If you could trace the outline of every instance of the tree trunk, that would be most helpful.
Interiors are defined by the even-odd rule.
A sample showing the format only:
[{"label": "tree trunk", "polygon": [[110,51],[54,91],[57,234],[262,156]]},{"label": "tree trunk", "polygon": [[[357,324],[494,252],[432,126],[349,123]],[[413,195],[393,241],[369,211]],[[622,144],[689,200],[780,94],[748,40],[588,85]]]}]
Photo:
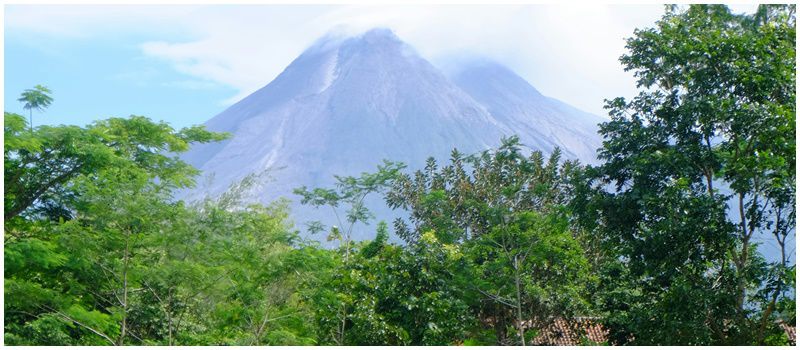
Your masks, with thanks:
[{"label": "tree trunk", "polygon": [[521,285],[519,273],[519,266],[518,261],[515,255],[514,262],[515,275],[516,295],[516,302],[518,330],[519,335],[522,346],[526,346],[524,334],[524,323],[522,310],[521,299]]},{"label": "tree trunk", "polygon": [[129,253],[129,232],[125,238],[125,247],[123,259],[123,271],[122,275],[123,291],[122,306],[123,316],[121,322],[120,334],[117,346],[118,345],[123,346],[127,330],[127,317],[128,295],[128,275]]},{"label": "tree trunk", "polygon": [[171,307],[173,297],[171,287],[168,291],[168,302],[166,306],[167,310],[168,310],[167,314],[168,322],[168,346],[174,346],[173,325],[173,313]]},{"label": "tree trunk", "polygon": [[742,249],[736,262],[737,274],[738,274],[736,304],[737,309],[741,316],[743,312],[746,289],[745,281],[742,276],[748,259],[749,241],[749,234],[747,228],[747,221],[744,206],[744,194],[739,193],[738,197],[739,211],[741,219],[742,239]]}]

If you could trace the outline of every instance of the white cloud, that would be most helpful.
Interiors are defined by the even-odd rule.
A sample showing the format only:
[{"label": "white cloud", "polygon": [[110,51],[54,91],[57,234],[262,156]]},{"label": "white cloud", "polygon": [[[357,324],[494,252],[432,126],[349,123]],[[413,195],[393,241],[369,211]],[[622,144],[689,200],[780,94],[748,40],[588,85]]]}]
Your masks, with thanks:
[{"label": "white cloud", "polygon": [[[545,94],[561,99],[591,112],[602,114],[603,99],[633,92],[633,82],[629,74],[623,72],[616,59],[622,54],[624,36],[632,33],[637,21],[643,24],[652,23],[661,13],[661,6],[638,6],[633,10],[599,5],[561,6],[497,6],[481,5],[459,6],[376,6],[357,5],[333,8],[315,15],[296,14],[295,20],[286,21],[292,14],[281,14],[285,9],[270,12],[270,7],[233,9],[224,14],[201,14],[202,24],[196,31],[203,32],[203,39],[187,42],[161,42],[145,43],[142,47],[146,54],[168,60],[181,72],[234,87],[241,92],[227,102],[235,102],[269,82],[314,40],[333,28],[354,34],[378,26],[392,28],[401,38],[417,48],[422,55],[441,65],[455,52],[485,55],[510,66]],[[622,11],[626,16],[621,16],[615,11]]]},{"label": "white cloud", "polygon": [[[232,103],[261,87],[273,79],[298,55],[316,39],[333,28],[354,33],[378,26],[392,28],[398,35],[435,63],[445,65],[454,52],[486,55],[511,67],[543,93],[597,114],[604,115],[602,99],[635,94],[632,76],[622,70],[617,58],[624,52],[624,38],[632,35],[634,28],[652,25],[664,11],[661,5],[574,5],[532,5],[496,6],[492,5],[384,6],[287,6],[283,5],[237,6],[7,6],[6,11],[6,33],[33,32],[49,35],[81,38],[125,32],[148,33],[150,37],[158,37],[158,33],[187,36],[183,42],[164,39],[142,43],[141,50],[146,55],[167,61],[178,71],[196,79],[223,84],[240,91],[225,103]],[[739,5],[734,10],[749,11],[752,5]]]}]

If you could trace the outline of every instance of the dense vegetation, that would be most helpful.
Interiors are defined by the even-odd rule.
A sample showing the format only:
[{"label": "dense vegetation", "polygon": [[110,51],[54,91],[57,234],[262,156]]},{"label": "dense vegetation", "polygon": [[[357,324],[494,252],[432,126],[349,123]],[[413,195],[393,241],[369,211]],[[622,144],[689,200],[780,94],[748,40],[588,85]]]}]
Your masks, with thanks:
[{"label": "dense vegetation", "polygon": [[[240,202],[241,195],[257,178],[248,178],[218,198],[192,203],[172,200],[173,191],[192,186],[198,172],[175,156],[194,143],[216,142],[228,136],[193,127],[179,130],[143,117],[111,118],[84,127],[31,125],[20,114],[4,113],[4,237],[5,267],[4,342],[9,345],[185,345],[216,344],[262,345],[479,344],[530,345],[554,321],[589,317],[609,330],[609,344],[789,344],[780,323],[795,325],[795,266],[794,251],[796,187],[795,6],[761,6],[755,15],[733,15],[725,6],[693,6],[682,10],[671,6],[655,27],[636,31],[621,62],[636,75],[641,93],[629,101],[618,97],[607,102],[612,120],[600,126],[605,140],[597,167],[562,160],[559,153],[526,152],[513,136],[496,149],[468,156],[454,150],[448,161],[429,159],[425,167],[408,173],[402,164],[387,162],[372,173],[339,178],[335,189],[296,189],[302,203],[337,210],[339,223],[310,223],[309,229],[338,244],[332,250],[301,238],[289,220],[285,200],[265,206]],[[374,227],[363,199],[370,195],[382,195],[390,207],[407,213],[390,225],[378,222],[373,241],[353,242],[352,230]],[[28,110],[45,108],[53,100],[45,87],[23,94]],[[757,249],[762,242],[776,248],[780,256],[767,260]],[[390,230],[404,241],[403,245],[389,243]]]}]

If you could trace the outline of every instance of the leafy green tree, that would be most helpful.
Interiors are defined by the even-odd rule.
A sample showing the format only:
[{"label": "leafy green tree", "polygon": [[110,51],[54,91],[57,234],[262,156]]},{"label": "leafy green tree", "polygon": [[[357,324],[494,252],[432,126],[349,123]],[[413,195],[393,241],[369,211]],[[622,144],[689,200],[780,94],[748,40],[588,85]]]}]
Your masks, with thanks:
[{"label": "leafy green tree", "polygon": [[175,131],[166,123],[155,123],[145,117],[112,118],[94,123],[86,128],[74,126],[42,126],[33,134],[24,133],[24,120],[18,115],[6,113],[4,132],[6,140],[4,151],[5,193],[5,221],[13,220],[20,215],[31,217],[69,218],[73,199],[77,194],[70,181],[81,175],[91,176],[106,168],[138,168],[148,172],[151,178],[158,178],[174,188],[192,186],[198,171],[179,159],[176,154],[187,150],[191,142],[205,143],[224,139],[226,135],[207,131],[200,127],[190,127]]},{"label": "leafy green tree", "polygon": [[253,345],[266,344],[290,344],[305,345],[315,343],[314,312],[302,302],[300,287],[314,285],[306,279],[315,274],[326,254],[300,241],[287,223],[286,204],[241,206],[231,195],[224,201],[206,201],[190,206],[170,200],[172,185],[167,181],[156,181],[145,169],[132,168],[106,168],[91,176],[81,175],[71,181],[77,192],[74,217],[69,221],[54,222],[49,220],[23,221],[28,226],[15,228],[26,235],[21,237],[6,235],[6,341],[10,344],[130,345],[225,344]]},{"label": "leafy green tree", "polygon": [[540,330],[548,326],[558,317],[569,317],[588,310],[588,304],[585,300],[584,291],[588,273],[586,260],[579,244],[572,236],[565,215],[552,215],[545,217],[533,212],[523,212],[486,234],[477,237],[465,246],[474,261],[477,278],[473,286],[490,300],[507,309],[514,321],[519,344],[524,346]]},{"label": "leafy green tree", "polygon": [[6,113],[4,132],[5,190],[5,222],[4,232],[6,305],[6,332],[8,343],[92,345],[125,343],[129,334],[130,293],[139,277],[141,241],[168,221],[164,216],[174,212],[167,199],[171,189],[190,185],[196,171],[176,157],[164,155],[164,151],[184,151],[190,142],[204,142],[225,137],[196,127],[175,132],[165,124],[156,124],[143,117],[124,119],[114,118],[96,123],[87,128],[67,126],[37,128],[35,132],[25,133],[25,119],[18,115]]},{"label": "leafy green tree", "polygon": [[[360,177],[348,176],[336,176],[336,189],[317,188],[310,190],[305,186],[295,189],[294,193],[301,197],[301,204],[310,205],[316,208],[326,207],[332,210],[337,220],[337,226],[331,226],[328,241],[338,240],[344,251],[346,261],[350,253],[351,236],[356,224],[360,223],[367,224],[374,217],[364,203],[367,196],[371,194],[383,192],[389,187],[390,181],[397,177],[405,165],[396,162],[384,161],[384,165],[379,165],[377,171],[373,173],[362,173]],[[312,234],[323,232],[327,228],[323,223],[317,221],[307,223],[309,230]]]},{"label": "leafy green tree", "polygon": [[347,269],[330,276],[318,291],[319,312],[321,319],[320,332],[335,334],[338,322],[323,322],[337,319],[337,309],[330,305],[339,299],[324,296],[332,290],[347,290],[349,293],[345,344],[368,345],[451,345],[465,338],[475,325],[475,320],[468,310],[469,291],[463,289],[456,279],[464,277],[465,258],[457,245],[447,245],[439,242],[433,233],[426,234],[418,244],[410,248],[388,243],[388,227],[382,222],[379,226],[375,241],[360,243]]},{"label": "leafy green tree", "polygon": [[102,275],[103,282],[93,286],[96,292],[108,303],[98,311],[110,314],[113,319],[120,321],[117,334],[105,334],[114,340],[114,345],[124,345],[132,338],[142,337],[131,332],[131,312],[134,308],[135,293],[142,288],[142,279],[146,272],[145,256],[149,246],[148,241],[169,225],[168,221],[172,211],[167,201],[169,192],[160,185],[151,182],[146,173],[119,169],[108,169],[89,179],[84,177],[76,180],[83,194],[77,217],[62,226],[71,242],[81,243],[70,247],[71,254],[84,256],[94,269],[95,274]]},{"label": "leafy green tree", "polygon": [[[631,341],[641,344],[761,344],[768,333],[776,331],[773,310],[786,291],[790,269],[785,243],[795,233],[795,51],[795,7],[762,5],[755,15],[736,15],[723,5],[694,5],[684,9],[672,5],[653,28],[637,30],[627,42],[628,52],[620,59],[626,69],[634,72],[641,92],[629,102],[621,97],[607,102],[613,120],[600,126],[605,141],[599,157],[606,163],[590,172],[595,182],[576,212],[581,213],[606,253],[607,270],[621,275],[616,281],[606,280],[608,323],[617,327],[619,342]],[[755,249],[755,237],[771,237],[781,251],[780,261],[766,262]]]},{"label": "leafy green tree", "polygon": [[213,302],[203,306],[210,313],[207,324],[207,331],[224,341],[214,343],[246,345],[308,345],[314,343],[315,330],[306,326],[313,324],[310,310],[304,307],[298,293],[308,270],[317,268],[308,261],[296,258],[296,235],[286,223],[286,203],[277,203],[267,207],[253,205],[231,212],[218,208],[208,212],[216,222],[210,226],[208,251],[213,252],[207,258],[213,260],[213,265],[220,266],[214,288]]},{"label": "leafy green tree", "polygon": [[42,85],[36,85],[34,88],[25,90],[17,101],[25,103],[24,104],[23,108],[29,111],[30,115],[30,130],[32,131],[33,126],[32,117],[32,112],[34,109],[40,112],[49,107],[53,100],[51,96],[52,92],[50,89]]},{"label": "leafy green tree", "polygon": [[56,345],[299,344],[315,344],[314,312],[303,301],[300,288],[309,288],[331,256],[323,250],[299,240],[288,223],[285,202],[268,206],[244,205],[238,200],[242,186],[236,186],[218,200],[189,205],[171,199],[173,190],[191,186],[198,171],[176,157],[192,143],[221,140],[225,135],[205,131],[201,126],[176,131],[164,123],[154,123],[145,117],[113,118],[97,122],[85,128],[70,126],[41,126],[33,132],[25,132],[26,121],[20,115],[5,113],[5,191],[5,342],[17,345]]},{"label": "leafy green tree", "polygon": [[145,236],[141,258],[143,272],[138,282],[134,311],[131,315],[131,330],[152,344],[191,344],[202,345],[219,344],[242,345],[307,345],[315,343],[316,330],[313,326],[313,312],[303,303],[300,294],[313,270],[314,274],[321,265],[314,258],[318,251],[298,239],[288,222],[285,202],[277,202],[268,206],[246,205],[240,201],[247,184],[234,186],[219,200],[208,200],[188,206],[171,205],[167,220],[160,227],[159,234]]},{"label": "leafy green tree", "polygon": [[[457,151],[453,152],[450,164],[441,168],[430,158],[425,169],[399,177],[386,197],[391,206],[410,211],[409,222],[397,219],[395,226],[399,235],[412,245],[417,244],[425,232],[435,232],[436,239],[446,244],[459,244],[470,261],[474,278],[461,287],[482,295],[482,301],[472,305],[473,313],[485,320],[490,320],[495,329],[495,340],[502,344],[513,343],[523,345],[532,335],[529,330],[541,329],[557,317],[569,317],[586,309],[584,285],[589,282],[588,267],[583,250],[569,224],[565,205],[569,197],[569,177],[576,165],[570,161],[560,165],[560,153],[556,150],[546,162],[541,152],[533,152],[528,156],[523,155],[517,138],[509,138],[495,151],[488,151],[466,158]],[[517,334],[514,340],[509,337],[509,331]]]},{"label": "leafy green tree", "polygon": [[[367,224],[373,216],[364,203],[367,196],[374,193],[379,193],[387,189],[391,181],[398,176],[400,172],[405,166],[401,163],[385,161],[383,165],[379,165],[377,171],[373,173],[362,173],[360,177],[348,176],[337,176],[336,189],[317,188],[310,190],[305,186],[295,189],[294,193],[302,197],[300,203],[310,205],[316,208],[327,207],[331,209],[335,215],[338,225],[331,226],[327,239],[329,241],[338,241],[342,262],[340,269],[348,270],[352,251],[352,233],[357,223]],[[339,300],[338,326],[333,335],[333,339],[337,345],[345,345],[348,314],[347,313],[350,303],[349,290],[336,290],[336,296]],[[317,221],[308,223],[309,230],[312,234],[322,232],[327,228],[323,223]],[[345,283],[338,286],[345,288],[349,285]],[[345,209],[344,213],[339,212]]]}]

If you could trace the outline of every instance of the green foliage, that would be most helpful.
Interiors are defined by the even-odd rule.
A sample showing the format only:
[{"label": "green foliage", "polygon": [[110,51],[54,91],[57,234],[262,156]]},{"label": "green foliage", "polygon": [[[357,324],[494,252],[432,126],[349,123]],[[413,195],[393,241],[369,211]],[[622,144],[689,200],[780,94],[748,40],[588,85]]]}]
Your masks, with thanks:
[{"label": "green foliage", "polygon": [[[761,344],[774,325],[773,309],[786,290],[789,259],[785,256],[787,237],[795,232],[795,29],[794,6],[761,5],[755,15],[734,15],[723,5],[693,5],[684,10],[672,5],[653,28],[637,30],[627,42],[628,52],[620,59],[626,69],[633,71],[642,92],[630,101],[618,97],[607,104],[613,120],[600,126],[606,140],[599,156],[606,163],[587,172],[593,189],[583,187],[573,205],[583,227],[594,233],[595,243],[605,256],[597,263],[618,274],[618,280],[604,279],[599,292],[603,308],[609,312],[605,322],[615,328],[617,343],[663,344]],[[769,236],[783,254],[780,261],[767,263],[758,255],[753,239]]]},{"label": "green foliage", "polygon": [[[453,281],[473,295],[472,310],[492,320],[498,342],[524,344],[526,327],[539,328],[547,325],[558,317],[570,317],[574,314],[586,311],[585,287],[589,280],[588,265],[576,234],[569,227],[565,209],[570,190],[569,179],[577,165],[571,162],[561,163],[558,149],[546,161],[541,152],[535,151],[526,157],[521,153],[518,138],[506,139],[496,151],[465,157],[457,151],[453,151],[450,164],[441,168],[430,158],[425,169],[416,172],[413,177],[406,175],[399,177],[387,195],[387,202],[393,207],[408,210],[414,230],[403,219],[395,222],[398,235],[414,246],[424,242],[426,234],[444,243],[459,245],[468,268],[460,280]],[[518,334],[516,339],[510,339],[509,328]]]},{"label": "green foliage", "polygon": [[29,110],[31,121],[30,119],[31,129],[32,129],[32,110],[43,111],[45,108],[49,107],[53,100],[51,96],[52,92],[50,89],[42,85],[36,85],[34,88],[25,90],[17,101],[24,103],[23,109]]},{"label": "green foliage", "polygon": [[185,151],[191,142],[208,142],[222,140],[226,135],[206,131],[197,127],[187,128],[177,132],[165,123],[155,123],[144,117],[114,118],[97,122],[86,128],[74,126],[40,126],[33,132],[25,131],[25,120],[17,115],[5,113],[4,143],[5,207],[4,217],[6,221],[15,220],[19,216],[69,219],[75,204],[74,200],[79,194],[72,181],[80,176],[94,177],[105,169],[127,169],[132,172],[141,172],[151,179],[157,178],[164,186],[177,187],[192,186],[197,171],[181,160],[173,153]]},{"label": "green foliage", "polygon": [[[392,162],[384,160],[384,164],[379,166],[375,173],[362,173],[360,177],[348,176],[336,176],[336,189],[315,188],[310,190],[305,186],[295,189],[294,193],[301,197],[301,204],[311,205],[316,208],[327,207],[332,209],[338,221],[331,229],[328,240],[341,240],[345,246],[349,244],[351,234],[355,224],[360,223],[366,224],[374,217],[364,204],[365,198],[370,194],[383,192],[389,185],[392,180],[397,177],[405,166],[401,163]],[[318,233],[325,230],[325,225],[318,221],[307,223],[310,233]]]},{"label": "green foliage", "polygon": [[527,157],[522,154],[518,138],[504,139],[501,146],[494,152],[487,151],[467,157],[454,149],[449,165],[439,168],[435,160],[429,159],[425,169],[417,171],[411,176],[403,174],[393,184],[392,189],[387,195],[387,202],[392,208],[409,210],[411,214],[410,221],[417,230],[411,230],[408,224],[400,220],[394,223],[399,236],[408,242],[416,242],[422,233],[433,230],[443,242],[456,242],[487,233],[504,220],[506,212],[533,211],[544,212],[554,210],[566,200],[563,181],[576,164],[569,162],[559,167],[560,151],[556,150],[546,162],[540,151],[534,151]]},{"label": "green foliage", "polygon": [[[427,235],[425,241],[411,249],[385,242],[388,235],[385,224],[380,225],[376,240],[362,244],[349,263],[339,268],[325,283],[315,301],[320,312],[320,332],[323,339],[329,334],[328,342],[339,343],[340,322],[345,324],[342,343],[362,345],[449,345],[463,339],[476,321],[470,315],[464,292],[455,281],[465,262],[464,257],[456,246],[445,245],[438,242],[433,234]],[[347,307],[346,314],[339,313],[339,307]],[[340,291],[334,295],[328,291]],[[343,315],[347,317],[343,321],[339,318]]]},{"label": "green foliage", "polygon": [[[92,179],[80,178],[75,180],[82,193],[75,219],[52,225],[45,236],[6,240],[6,340],[11,344],[106,344],[137,344],[160,345],[191,344],[230,344],[249,345],[288,344],[305,345],[314,343],[313,312],[303,303],[298,287],[307,284],[308,270],[318,266],[319,249],[310,247],[296,251],[297,238],[286,223],[286,203],[277,203],[268,207],[250,206],[235,211],[210,200],[190,207],[168,201],[168,188],[140,174],[120,171],[105,171]],[[68,338],[53,338],[63,333]]]},{"label": "green foliage", "polygon": [[172,189],[190,186],[197,171],[177,158],[176,153],[187,150],[190,143],[215,141],[226,137],[195,126],[176,131],[164,123],[154,123],[145,117],[113,118],[95,123],[86,128],[70,126],[42,126],[27,132],[24,117],[6,112],[4,157],[5,163],[5,340],[9,345],[238,344],[314,344],[315,329],[307,327],[313,315],[301,299],[297,287],[304,285],[313,252],[320,249],[308,247],[308,258],[294,250],[300,242],[288,225],[285,202],[266,207],[239,205],[235,194],[224,196],[224,202],[209,201],[191,206],[171,200]]},{"label": "green foliage", "polygon": [[31,89],[26,89],[21,95],[21,97],[17,100],[24,103],[24,109],[35,109],[41,111],[46,108],[51,104],[53,100],[51,96],[52,92],[50,89],[42,85],[37,85]]},{"label": "green foliage", "polygon": [[[172,200],[174,190],[192,186],[198,171],[177,158],[194,143],[216,142],[228,136],[193,126],[179,130],[138,116],[102,120],[87,126],[30,126],[21,115],[5,112],[4,129],[4,313],[4,342],[9,345],[529,345],[547,328],[576,316],[596,317],[609,332],[607,344],[662,345],[787,345],[788,339],[779,325],[796,323],[796,268],[789,243],[795,232],[795,113],[795,6],[762,4],[754,15],[735,15],[719,4],[683,7],[671,6],[653,28],[636,30],[621,61],[636,76],[641,93],[630,101],[620,98],[607,102],[612,120],[600,126],[605,139],[597,168],[561,160],[561,153],[525,152],[516,137],[504,139],[500,148],[466,156],[454,150],[446,166],[430,158],[424,168],[407,175],[402,164],[385,161],[375,172],[338,178],[335,188],[295,189],[303,204],[333,209],[336,223],[308,222],[310,233],[324,232],[339,246],[323,250],[318,242],[302,240],[290,223],[286,199],[266,205],[244,203],[242,196],[260,175],[249,175],[218,198],[189,203]],[[405,244],[393,243],[388,224],[379,222],[372,241],[352,242],[353,228],[374,219],[364,199],[381,193],[389,206],[403,211],[392,227]],[[53,102],[48,89],[39,86],[22,94],[27,110],[41,110]],[[778,261],[767,261],[756,249],[766,239],[783,253]],[[594,345],[586,335],[578,334],[581,344]]]},{"label": "green foliage", "polygon": [[[401,163],[385,161],[374,173],[362,173],[360,177],[349,176],[345,177],[337,176],[336,189],[317,188],[309,190],[304,186],[293,191],[302,198],[300,203],[311,205],[316,208],[328,207],[334,212],[338,225],[331,225],[327,238],[328,241],[338,241],[342,262],[334,271],[334,280],[327,280],[326,288],[332,289],[318,294],[313,298],[324,303],[318,319],[322,330],[321,339],[325,342],[332,342],[338,345],[348,344],[347,333],[349,314],[353,301],[351,293],[352,284],[348,281],[350,277],[349,271],[352,252],[351,235],[357,223],[367,224],[373,216],[364,203],[366,197],[371,194],[383,192],[400,173],[405,166]],[[326,227],[323,223],[317,221],[306,224],[312,234],[324,231]],[[344,209],[344,220],[339,212]],[[385,227],[379,234],[385,235]]]}]

